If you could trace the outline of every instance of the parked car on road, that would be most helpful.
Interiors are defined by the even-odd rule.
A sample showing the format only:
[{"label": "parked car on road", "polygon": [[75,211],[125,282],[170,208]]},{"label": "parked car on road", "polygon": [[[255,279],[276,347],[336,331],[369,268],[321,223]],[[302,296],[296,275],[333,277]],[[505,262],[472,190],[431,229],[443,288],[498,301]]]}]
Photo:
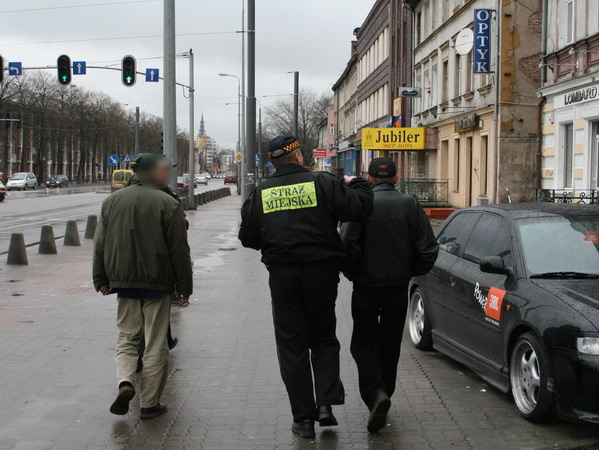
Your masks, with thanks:
[{"label": "parked car on road", "polygon": [[16,190],[26,190],[30,188],[36,189],[37,185],[37,178],[33,173],[29,172],[20,172],[12,175],[8,180],[6,186],[7,191]]},{"label": "parked car on road", "polygon": [[0,202],[2,202],[5,200],[6,194],[6,188],[4,184],[0,180]]},{"label": "parked car on road", "polygon": [[49,178],[46,182],[46,187],[49,188],[58,188],[65,187],[65,188],[69,186],[69,178],[64,175],[56,175],[49,177]]},{"label": "parked car on road", "polygon": [[237,184],[237,174],[226,174],[224,178],[224,184]]},{"label": "parked car on road", "polygon": [[212,178],[212,176],[208,173],[204,173],[206,174],[203,174],[207,179],[209,182]]},{"label": "parked car on road", "polygon": [[202,184],[207,186],[208,184],[208,179],[206,175],[204,174],[200,174],[196,176],[196,185]]},{"label": "parked car on road", "polygon": [[180,197],[187,197],[189,194],[189,187],[190,181],[188,177],[184,176],[181,176],[177,177],[177,195]]},{"label": "parked car on road", "polygon": [[[191,178],[190,174],[186,173],[181,175],[182,177],[186,177],[189,180],[191,180]],[[198,183],[196,177],[193,178],[194,182],[194,187],[197,187],[198,185]]]},{"label": "parked car on road", "polygon": [[496,388],[511,392],[522,417],[537,422],[549,420],[556,414],[561,418],[599,423],[599,207],[588,205],[564,204],[510,204],[466,209],[453,213],[438,233],[439,257],[431,273],[411,281],[408,325],[411,338],[416,347],[425,350],[434,348],[467,366]]},{"label": "parked car on road", "polygon": [[134,172],[131,170],[114,170],[112,174],[111,185],[111,192],[114,192],[126,186],[128,182],[133,175]]}]

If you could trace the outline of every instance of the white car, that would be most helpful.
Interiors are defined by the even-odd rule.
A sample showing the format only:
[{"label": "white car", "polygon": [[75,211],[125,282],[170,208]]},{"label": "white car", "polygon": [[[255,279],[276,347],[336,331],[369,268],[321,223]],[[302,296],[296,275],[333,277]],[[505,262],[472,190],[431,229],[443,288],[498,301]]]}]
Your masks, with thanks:
[{"label": "white car", "polygon": [[29,188],[36,189],[37,185],[37,178],[33,173],[29,172],[20,172],[12,175],[7,181],[6,188],[8,191],[13,190],[28,190]]},{"label": "white car", "polygon": [[208,177],[204,174],[200,174],[195,177],[196,185],[202,184],[207,186],[208,184]]}]

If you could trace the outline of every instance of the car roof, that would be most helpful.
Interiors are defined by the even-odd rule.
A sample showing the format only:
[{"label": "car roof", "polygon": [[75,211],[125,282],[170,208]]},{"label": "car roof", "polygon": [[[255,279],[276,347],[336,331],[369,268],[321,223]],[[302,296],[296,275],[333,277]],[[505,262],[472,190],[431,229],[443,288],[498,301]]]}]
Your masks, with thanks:
[{"label": "car roof", "polygon": [[553,216],[583,216],[594,215],[599,216],[599,208],[595,205],[572,203],[511,203],[509,204],[499,204],[466,208],[460,211],[485,212],[490,212],[502,215],[502,216],[514,219],[518,219]]}]

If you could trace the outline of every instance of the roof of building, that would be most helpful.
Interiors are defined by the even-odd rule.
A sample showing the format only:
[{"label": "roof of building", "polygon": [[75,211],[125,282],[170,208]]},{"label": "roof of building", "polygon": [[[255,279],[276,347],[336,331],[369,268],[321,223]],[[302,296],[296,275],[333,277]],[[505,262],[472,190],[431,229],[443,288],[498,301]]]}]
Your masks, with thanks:
[{"label": "roof of building", "polygon": [[335,91],[338,89],[348,76],[350,74],[351,70],[355,65],[357,61],[358,56],[357,52],[354,52],[350,58],[344,71],[337,81],[332,87],[332,90]]}]

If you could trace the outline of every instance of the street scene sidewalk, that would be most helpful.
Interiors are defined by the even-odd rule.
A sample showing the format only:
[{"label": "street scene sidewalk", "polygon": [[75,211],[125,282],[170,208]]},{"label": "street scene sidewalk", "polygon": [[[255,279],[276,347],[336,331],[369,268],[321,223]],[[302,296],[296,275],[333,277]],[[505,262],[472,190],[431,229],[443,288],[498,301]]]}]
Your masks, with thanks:
[{"label": "street scene sidewalk", "polygon": [[371,436],[366,429],[367,410],[359,397],[356,368],[349,351],[351,331],[350,284],[345,280],[341,282],[337,304],[338,334],[342,347],[341,361],[342,377],[347,392],[346,405],[334,408],[340,423],[339,427],[318,429],[315,441],[295,437],[290,430],[292,419],[287,397],[279,372],[274,341],[267,271],[260,262],[260,253],[242,248],[237,238],[240,200],[236,194],[188,212],[190,241],[196,286],[188,308],[173,307],[172,318],[173,333],[181,340],[171,354],[170,374],[163,401],[169,408],[168,414],[153,420],[140,422],[138,398],[133,401],[130,413],[123,417],[112,416],[108,410],[117,389],[114,362],[116,298],[97,295],[91,283],[91,241],[85,241],[82,247],[61,248],[59,257],[32,255],[27,267],[0,266],[0,449],[166,449],[313,448],[435,449],[446,448],[592,448],[599,445],[597,426],[558,422],[537,426],[522,419],[510,397],[492,388],[466,368],[435,352],[417,352],[406,338],[399,366],[398,386],[385,430]]}]

